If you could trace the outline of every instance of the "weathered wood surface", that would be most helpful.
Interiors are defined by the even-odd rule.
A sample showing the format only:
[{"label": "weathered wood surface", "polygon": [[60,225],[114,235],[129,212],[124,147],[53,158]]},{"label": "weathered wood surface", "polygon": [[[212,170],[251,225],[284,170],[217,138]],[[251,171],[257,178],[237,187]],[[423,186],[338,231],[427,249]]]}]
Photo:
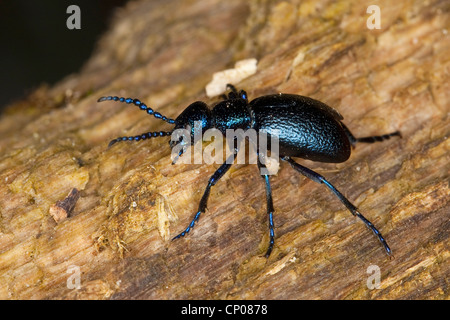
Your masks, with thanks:
[{"label": "weathered wood surface", "polygon": [[[42,87],[23,100],[10,106],[0,119],[0,298],[17,299],[191,299],[449,299],[449,185],[450,35],[449,3],[445,1],[343,1],[336,3],[329,1],[229,1],[136,1],[118,11],[109,32],[100,40],[97,51],[82,70],[51,88]],[[132,107],[117,103],[96,104],[97,97],[108,94],[138,97],[167,116],[175,117],[194,100],[216,101],[205,97],[204,90],[213,73],[233,66],[238,59],[258,58],[258,72],[237,85],[247,90],[250,97],[278,92],[308,95],[325,102],[343,113],[347,126],[358,136],[385,133],[399,129],[404,137],[370,145],[358,145],[348,162],[331,165],[299,161],[327,177],[379,228],[391,246],[396,259],[389,259],[372,233],[323,186],[309,181],[284,164],[276,177],[271,178],[275,208],[276,246],[268,261],[263,257],[268,241],[264,185],[254,165],[235,165],[212,190],[208,210],[187,238],[172,242],[168,239],[185,228],[196,210],[207,180],[218,165],[170,165],[170,149],[165,139],[117,145],[107,150],[107,141],[118,136],[171,128]],[[48,209],[75,188],[82,192],[71,216],[56,225]],[[366,8],[373,3],[381,8],[381,30],[368,30]],[[367,268],[378,265],[382,278],[379,289],[369,289]],[[80,269],[80,289],[72,289],[73,270]]]}]

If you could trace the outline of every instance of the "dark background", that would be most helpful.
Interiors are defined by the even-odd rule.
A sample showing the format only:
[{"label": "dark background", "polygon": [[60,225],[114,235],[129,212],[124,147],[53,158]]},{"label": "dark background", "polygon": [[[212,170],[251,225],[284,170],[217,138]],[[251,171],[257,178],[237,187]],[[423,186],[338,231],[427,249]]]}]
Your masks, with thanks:
[{"label": "dark background", "polygon": [[[99,37],[106,31],[115,8],[125,4],[128,0],[46,0],[42,1],[24,0],[0,0],[0,110],[13,101],[19,99],[43,83],[53,84],[67,75],[78,71],[91,54]],[[69,30],[65,24],[70,15],[66,13],[67,7],[71,5],[79,5],[81,13],[81,29]]]}]

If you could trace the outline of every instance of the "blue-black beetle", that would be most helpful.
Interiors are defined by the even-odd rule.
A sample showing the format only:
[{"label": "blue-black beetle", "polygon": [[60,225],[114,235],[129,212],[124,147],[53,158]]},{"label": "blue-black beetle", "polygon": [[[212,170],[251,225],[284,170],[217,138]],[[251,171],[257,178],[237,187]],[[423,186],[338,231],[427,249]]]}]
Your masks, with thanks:
[{"label": "blue-black beetle", "polygon": [[[348,128],[342,123],[343,118],[336,110],[321,102],[308,97],[291,94],[277,94],[262,96],[248,102],[247,93],[242,90],[238,91],[234,86],[229,84],[227,88],[231,89],[228,95],[222,95],[223,100],[219,102],[211,109],[204,102],[198,101],[191,104],[174,120],[166,117],[155,111],[137,99],[112,96],[102,97],[97,101],[117,101],[135,105],[157,118],[175,125],[172,131],[149,132],[135,136],[117,138],[111,141],[109,146],[121,141],[139,141],[147,138],[169,136],[177,129],[188,129],[194,134],[195,122],[201,123],[203,133],[208,129],[215,128],[221,131],[224,136],[227,129],[253,129],[259,132],[263,130],[269,134],[277,129],[279,144],[279,154],[281,159],[288,162],[293,168],[305,176],[316,182],[325,184],[339,199],[351,213],[361,219],[366,225],[379,239],[388,255],[391,255],[391,250],[384,238],[371,222],[365,218],[349,200],[321,175],[295,162],[291,157],[297,157],[322,162],[337,163],[346,161],[350,157],[351,149],[357,142],[371,143],[388,139],[393,136],[401,136],[399,131],[379,136],[372,136],[360,138],[355,138]],[[187,228],[173,239],[183,237],[193,228],[199,217],[206,209],[211,187],[215,185],[231,166],[236,154],[237,148],[232,160],[222,164],[210,178],[199,205],[198,211]],[[274,229],[273,214],[274,210],[270,183],[268,174],[262,174],[266,188],[267,211],[269,219],[270,242],[265,255],[267,257],[271,254],[274,244]],[[180,143],[182,139],[170,142],[171,149]],[[258,167],[264,166],[258,158]]]}]

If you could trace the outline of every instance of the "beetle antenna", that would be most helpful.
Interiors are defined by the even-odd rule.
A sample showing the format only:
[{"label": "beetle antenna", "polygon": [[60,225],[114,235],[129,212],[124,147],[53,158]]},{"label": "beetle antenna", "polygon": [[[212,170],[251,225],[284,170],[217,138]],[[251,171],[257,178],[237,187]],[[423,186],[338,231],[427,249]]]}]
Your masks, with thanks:
[{"label": "beetle antenna", "polygon": [[158,112],[156,112],[138,99],[128,98],[113,96],[105,96],[98,99],[97,102],[110,101],[116,101],[125,103],[129,104],[133,104],[137,106],[142,110],[147,112],[149,115],[153,115],[156,118],[164,121],[170,124],[174,124],[177,122],[173,119],[167,118],[168,117],[164,116]]},{"label": "beetle antenna", "polygon": [[149,132],[139,135],[135,136],[121,137],[111,140],[109,144],[108,143],[108,148],[115,144],[116,143],[122,141],[138,141],[147,139],[154,138],[169,136],[172,134],[172,131],[161,131],[157,132]]}]

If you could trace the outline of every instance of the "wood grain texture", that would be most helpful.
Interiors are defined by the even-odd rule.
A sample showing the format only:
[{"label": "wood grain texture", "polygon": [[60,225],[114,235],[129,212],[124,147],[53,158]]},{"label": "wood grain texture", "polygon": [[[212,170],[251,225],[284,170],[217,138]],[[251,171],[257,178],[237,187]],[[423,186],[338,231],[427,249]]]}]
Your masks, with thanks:
[{"label": "wood grain texture", "polygon": [[[449,299],[449,260],[450,82],[450,9],[448,1],[300,1],[209,1],[133,1],[117,12],[109,30],[100,40],[95,53],[81,71],[50,87],[43,86],[19,102],[9,106],[0,119],[0,299]],[[268,223],[266,214],[264,185],[254,165],[235,165],[212,190],[207,211],[187,238],[171,242],[170,238],[184,229],[192,218],[208,180],[218,165],[171,165],[168,138],[135,143],[120,143],[107,150],[108,141],[119,136],[171,128],[133,107],[117,103],[96,103],[97,98],[107,94],[136,97],[172,119],[194,100],[217,101],[206,97],[203,90],[213,73],[231,67],[239,59],[258,58],[258,72],[237,85],[248,91],[250,99],[259,95],[280,92],[307,95],[333,106],[345,117],[344,121],[357,137],[401,130],[403,138],[370,145],[357,145],[348,161],[337,165],[298,161],[322,174],[351,200],[383,232],[396,258],[390,260],[373,234],[323,186],[307,180],[285,164],[271,180],[275,207],[276,245],[269,259],[263,257],[268,244]],[[57,224],[49,213],[49,208],[75,188],[81,193],[71,216]],[[381,10],[381,30],[367,29],[368,5],[377,3]],[[379,289],[369,289],[367,268],[378,265],[382,278]],[[80,289],[69,288],[72,266],[80,267]]]}]

